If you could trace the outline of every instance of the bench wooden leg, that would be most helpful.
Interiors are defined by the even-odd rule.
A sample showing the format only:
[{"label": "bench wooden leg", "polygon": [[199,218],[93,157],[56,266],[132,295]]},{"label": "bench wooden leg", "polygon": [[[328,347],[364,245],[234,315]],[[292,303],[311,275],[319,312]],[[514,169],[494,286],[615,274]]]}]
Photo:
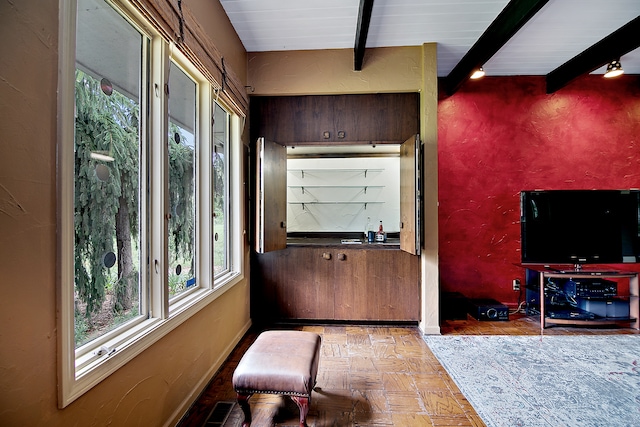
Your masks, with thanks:
[{"label": "bench wooden leg", "polygon": [[237,393],[237,399],[238,403],[242,410],[244,415],[244,420],[241,427],[250,427],[252,419],[251,414],[250,406],[248,400],[252,394],[245,394]]},{"label": "bench wooden leg", "polygon": [[307,427],[306,418],[308,414],[309,408],[309,398],[307,397],[293,396],[292,394],[291,398],[297,405],[299,407],[300,415],[300,427]]}]

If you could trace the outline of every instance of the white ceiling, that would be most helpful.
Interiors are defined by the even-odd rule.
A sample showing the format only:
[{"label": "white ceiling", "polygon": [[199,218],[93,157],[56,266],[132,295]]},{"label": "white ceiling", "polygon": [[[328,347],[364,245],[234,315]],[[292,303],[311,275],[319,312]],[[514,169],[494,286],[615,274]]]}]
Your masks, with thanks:
[{"label": "white ceiling", "polygon": [[[483,66],[488,75],[545,75],[635,18],[640,15],[640,0],[551,0]],[[220,0],[245,48],[249,52],[354,48],[359,6],[359,0]],[[366,47],[415,46],[435,41],[438,45],[438,76],[446,77],[507,4],[509,0],[374,0]],[[640,74],[640,48],[620,58],[626,74]],[[362,69],[366,69],[367,57],[365,53]],[[604,66],[595,73],[604,73]]]}]

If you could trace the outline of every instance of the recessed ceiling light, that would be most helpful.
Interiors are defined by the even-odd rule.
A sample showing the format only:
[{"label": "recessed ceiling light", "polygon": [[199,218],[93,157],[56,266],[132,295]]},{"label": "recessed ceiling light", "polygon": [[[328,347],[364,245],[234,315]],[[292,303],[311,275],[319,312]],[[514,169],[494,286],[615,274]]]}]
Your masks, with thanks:
[{"label": "recessed ceiling light", "polygon": [[470,78],[473,79],[479,79],[485,76],[485,73],[482,67],[480,67],[480,68],[474,71]]}]

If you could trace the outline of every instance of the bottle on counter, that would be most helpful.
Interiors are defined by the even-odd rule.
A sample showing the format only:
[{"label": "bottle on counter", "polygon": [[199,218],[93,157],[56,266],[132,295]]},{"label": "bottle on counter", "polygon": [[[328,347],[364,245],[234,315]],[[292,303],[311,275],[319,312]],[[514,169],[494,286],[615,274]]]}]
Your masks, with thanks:
[{"label": "bottle on counter", "polygon": [[371,229],[371,224],[370,217],[367,217],[367,220],[365,225],[364,232],[365,238],[369,237],[368,236],[368,233]]},{"label": "bottle on counter", "polygon": [[375,240],[375,232],[373,231],[373,227],[370,220],[370,217],[367,217],[367,222],[365,230],[365,235],[368,243],[373,243]]},{"label": "bottle on counter", "polygon": [[380,221],[378,231],[376,234],[375,239],[378,242],[385,242],[386,240],[386,234],[383,228],[383,224],[382,221]]}]

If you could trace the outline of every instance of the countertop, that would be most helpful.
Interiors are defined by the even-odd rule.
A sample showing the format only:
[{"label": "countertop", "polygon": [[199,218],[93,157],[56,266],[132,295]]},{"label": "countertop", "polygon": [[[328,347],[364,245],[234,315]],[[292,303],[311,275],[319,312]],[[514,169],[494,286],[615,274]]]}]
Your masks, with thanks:
[{"label": "countertop", "polygon": [[[370,243],[364,238],[360,239],[324,237],[287,237],[287,247],[339,247],[347,249],[400,249],[400,238],[388,238],[386,242],[376,242]],[[353,241],[357,241],[350,243],[343,243],[344,240]]]}]

